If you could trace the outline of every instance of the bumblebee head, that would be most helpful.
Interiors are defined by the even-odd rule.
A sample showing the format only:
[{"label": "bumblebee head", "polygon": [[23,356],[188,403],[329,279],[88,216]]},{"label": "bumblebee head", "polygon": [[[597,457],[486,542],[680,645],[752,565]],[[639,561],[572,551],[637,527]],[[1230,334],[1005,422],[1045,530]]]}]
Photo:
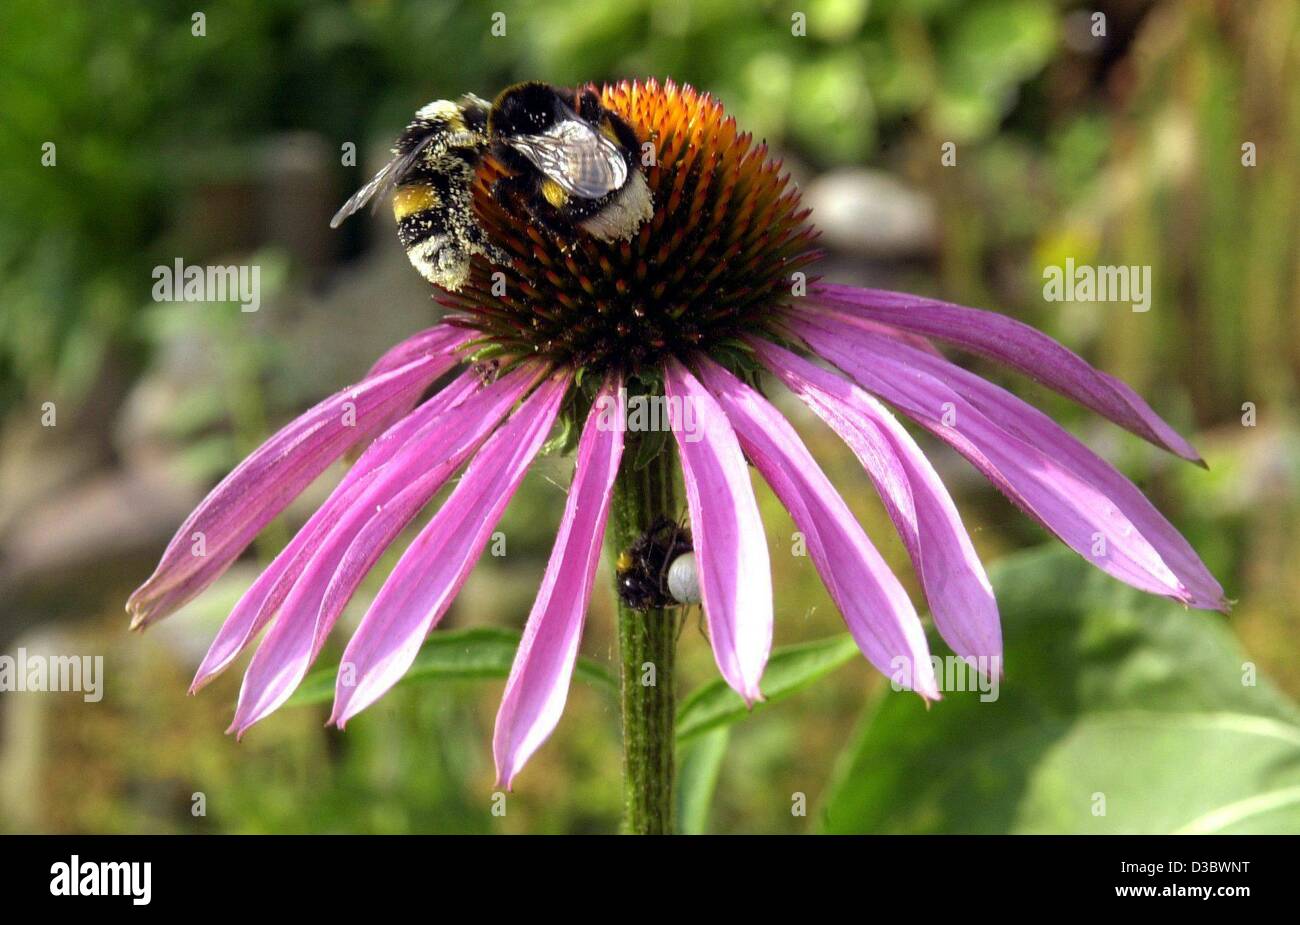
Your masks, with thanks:
[{"label": "bumblebee head", "polygon": [[572,118],[573,111],[553,86],[535,80],[514,85],[502,91],[494,101],[489,119],[489,134],[494,137],[506,137],[541,134],[566,118]]}]

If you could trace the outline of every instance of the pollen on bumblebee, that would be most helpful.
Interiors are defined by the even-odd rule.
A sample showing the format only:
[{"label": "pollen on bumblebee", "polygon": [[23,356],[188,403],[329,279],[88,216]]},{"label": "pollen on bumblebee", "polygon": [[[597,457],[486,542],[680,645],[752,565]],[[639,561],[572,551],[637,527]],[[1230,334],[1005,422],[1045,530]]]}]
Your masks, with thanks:
[{"label": "pollen on bumblebee", "polygon": [[504,258],[495,262],[476,255],[465,284],[455,293],[440,293],[439,301],[454,310],[447,320],[479,331],[506,354],[544,356],[556,363],[598,372],[615,368],[631,376],[672,356],[684,356],[772,326],[791,297],[791,275],[816,260],[815,232],[795,188],[765,147],[739,128],[713,97],[687,86],[651,80],[593,88],[605,108],[623,120],[639,139],[638,169],[649,200],[608,217],[612,233],[600,234],[601,226],[541,225],[493,191],[510,170],[492,155],[482,159],[473,184],[473,208],[489,242]]}]

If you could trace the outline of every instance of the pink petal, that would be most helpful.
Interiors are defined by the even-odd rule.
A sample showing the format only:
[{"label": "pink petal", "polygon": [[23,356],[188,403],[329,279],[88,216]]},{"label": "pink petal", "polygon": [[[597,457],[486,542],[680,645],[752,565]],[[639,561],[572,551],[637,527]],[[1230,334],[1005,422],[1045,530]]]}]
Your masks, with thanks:
[{"label": "pink petal", "polygon": [[244,593],[222,625],[195,674],[188,692],[195,693],[223,671],[274,616],[311,552],[319,541],[369,484],[369,480],[359,480],[349,485],[337,488],[327,504],[318,509],[287,545]]},{"label": "pink petal", "polygon": [[812,299],[871,320],[947,342],[1010,366],[1075,400],[1152,443],[1193,462],[1203,464],[1198,453],[1139,396],[1123,382],[1091,366],[1078,355],[1036,329],[1001,314],[897,292],[822,284],[813,287]]},{"label": "pink petal", "polygon": [[425,637],[446,611],[485,546],[496,523],[551,428],[571,379],[567,373],[556,373],[536,389],[505,424],[497,430],[472,460],[449,499],[412,543],[377,596],[346,649],[342,660],[331,721],[340,726],[387,691],[408,669]]},{"label": "pink petal", "polygon": [[562,521],[537,599],[529,616],[497,717],[493,743],[498,785],[510,789],[513,778],[554,729],[563,711],[599,558],[615,480],[623,450],[622,428],[606,426],[609,420],[624,421],[625,402],[619,377],[606,382],[589,413],[578,449],[576,466]]},{"label": "pink petal", "polygon": [[992,588],[953,502],[937,473],[912,438],[878,401],[843,378],[769,342],[755,338],[751,340],[759,359],[845,440],[867,470],[910,555],[925,590],[939,632],[959,656],[1001,660],[1002,644],[998,611]]},{"label": "pink petal", "polygon": [[702,380],[725,413],[743,449],[786,508],[804,537],[808,552],[863,654],[883,673],[930,699],[940,698],[924,630],[905,591],[786,419],[757,393],[711,360],[699,359]]},{"label": "pink petal", "polygon": [[369,444],[341,481],[341,485],[383,466],[405,447],[414,436],[426,430],[449,409],[460,404],[484,388],[482,377],[475,369],[466,369],[443,388],[411,411],[401,415]]},{"label": "pink petal", "polygon": [[239,600],[212,643],[191,684],[190,692],[194,693],[227,667],[260,630],[273,618],[319,544],[371,485],[388,460],[419,430],[479,387],[479,376],[471,371],[465,373],[375,440],[349,470],[336,488]]},{"label": "pink petal", "polygon": [[914,365],[943,382],[967,399],[999,427],[1036,447],[1072,473],[1104,494],[1129,518],[1192,595],[1189,603],[1197,608],[1227,610],[1228,606],[1222,588],[1191,546],[1130,480],[1045,414],[1002,388],[938,356],[920,356],[903,346],[894,351],[898,361]]},{"label": "pink petal", "polygon": [[[222,480],[178,529],[153,575],[132,595],[127,605],[135,629],[167,616],[201,592],[227,569],[259,532],[335,460],[396,408],[422,393],[432,381],[456,363],[454,355],[429,353],[393,370],[336,393],[282,428]],[[202,556],[193,552],[197,533],[205,546]]]},{"label": "pink petal", "polygon": [[[392,370],[428,353],[452,353],[459,350],[476,335],[474,331],[445,324],[440,324],[419,332],[390,348],[373,364],[365,378],[370,378]],[[388,430],[391,424],[401,419],[418,402],[418,395],[395,407],[386,419],[378,422],[360,443],[364,445],[369,437]]]},{"label": "pink petal", "polygon": [[232,728],[239,734],[283,704],[303,678],[354,591],[383,552],[466,459],[477,449],[537,377],[536,367],[522,367],[430,419],[366,484],[363,490],[325,532],[316,537],[275,624],[254,655],[244,679]]},{"label": "pink petal", "polygon": [[454,352],[475,335],[474,331],[445,324],[440,324],[416,333],[390,348],[372,366],[364,378],[372,378],[401,367],[416,359],[429,355],[442,355]]},{"label": "pink petal", "polygon": [[[767,542],[744,456],[725,414],[713,397],[679,361],[671,360],[666,366],[665,389],[669,402],[683,410],[674,421],[674,432],[680,452],[700,580],[702,601],[716,662],[726,682],[750,704],[763,698],[758,685],[771,648],[773,628],[772,586]],[[692,409],[697,427],[690,433],[687,427],[686,408]]]},{"label": "pink petal", "polygon": [[[966,398],[921,368],[925,354],[897,341],[826,318],[801,318],[789,324],[815,351],[851,376],[859,385],[890,402],[964,455],[1013,501],[1097,567],[1138,588],[1189,604],[1195,599],[1116,502],[1051,455],[996,424]],[[951,413],[952,427],[943,421]]]}]

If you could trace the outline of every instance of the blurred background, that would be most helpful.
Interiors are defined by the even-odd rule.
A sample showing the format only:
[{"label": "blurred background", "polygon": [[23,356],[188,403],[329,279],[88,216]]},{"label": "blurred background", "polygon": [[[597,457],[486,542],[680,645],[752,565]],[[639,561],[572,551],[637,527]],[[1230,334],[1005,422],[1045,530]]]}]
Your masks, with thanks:
[{"label": "blurred background", "polygon": [[[184,690],[227,609],[338,477],[332,470],[203,598],[142,636],[128,634],[123,605],[194,502],[239,459],[297,411],[360,376],[386,347],[438,317],[427,286],[408,266],[385,213],[329,231],[328,216],[385,161],[391,139],[420,104],[470,91],[489,97],[512,81],[671,77],[707,90],[784,158],[825,234],[827,279],[908,290],[1007,313],[1042,328],[1133,386],[1202,450],[1209,472],[1180,463],[1030,383],[972,364],[1045,408],[1133,478],[1191,540],[1237,604],[1227,619],[1145,598],[1045,547],[1049,538],[946,449],[933,454],[997,583],[1008,639],[1006,678],[996,703],[953,694],[927,712],[842,648],[842,625],[807,558],[790,556],[790,520],[762,487],[776,570],[778,642],[784,694],[744,719],[719,694],[707,643],[691,616],[681,637],[681,698],[700,688],[682,743],[682,827],[692,831],[1300,831],[1300,569],[1300,433],[1295,404],[1300,334],[1300,6],[1292,0],[759,0],[562,0],[522,3],[276,0],[204,3],[201,31],[192,4],[141,0],[61,5],[9,0],[0,11],[0,652],[103,655],[103,701],[72,694],[0,693],[0,832],[602,832],[616,829],[621,801],[617,702],[596,678],[612,657],[614,613],[603,573],[583,639],[592,678],[575,681],[561,726],[518,780],[504,816],[492,814],[491,728],[503,682],[490,671],[437,670],[396,690],[342,732],[323,729],[328,703],[290,704],[238,742],[224,734],[239,686],[237,669],[192,699]],[[572,462],[545,459],[506,512],[507,556],[481,561],[442,626],[474,638],[521,628],[548,555]],[[907,558],[852,455],[789,400],[776,396],[919,602]],[[1152,266],[1152,308],[1043,300],[1043,269],[1065,262]],[[260,266],[262,306],[154,302],[152,268],[185,263]],[[354,623],[394,559],[387,557],[347,612]],[[337,638],[320,665],[338,663]]]}]

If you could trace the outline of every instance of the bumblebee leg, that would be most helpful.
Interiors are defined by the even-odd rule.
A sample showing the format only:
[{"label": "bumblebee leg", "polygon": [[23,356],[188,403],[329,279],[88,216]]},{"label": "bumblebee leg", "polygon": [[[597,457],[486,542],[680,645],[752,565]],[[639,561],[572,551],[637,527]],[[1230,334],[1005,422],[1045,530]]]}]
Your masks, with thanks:
[{"label": "bumblebee leg", "polygon": [[530,217],[549,232],[557,239],[570,244],[576,236],[572,221],[559,214],[539,195],[527,201],[527,210]]},{"label": "bumblebee leg", "polygon": [[527,174],[499,177],[493,184],[490,191],[493,200],[514,217],[535,221],[558,239],[564,240],[573,237],[572,225],[567,222],[545,201],[536,178]]},{"label": "bumblebee leg", "polygon": [[521,203],[527,200],[529,193],[528,188],[531,184],[526,176],[502,176],[493,182],[489,191],[491,198],[506,211],[514,215],[518,213],[521,207]]}]

